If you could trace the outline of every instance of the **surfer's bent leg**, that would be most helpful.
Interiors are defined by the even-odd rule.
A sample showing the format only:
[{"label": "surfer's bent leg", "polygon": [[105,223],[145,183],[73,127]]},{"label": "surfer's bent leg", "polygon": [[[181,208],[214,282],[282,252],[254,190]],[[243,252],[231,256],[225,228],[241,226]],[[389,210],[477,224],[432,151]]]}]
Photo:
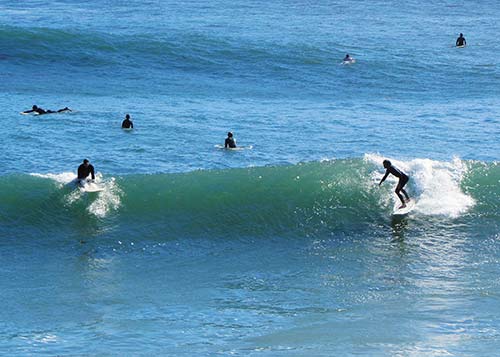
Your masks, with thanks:
[{"label": "surfer's bent leg", "polygon": [[405,205],[405,201],[403,197],[400,192],[402,192],[408,201],[410,199],[407,193],[404,189],[403,187],[406,185],[409,180],[409,178],[407,177],[401,177],[399,181],[397,186],[395,190],[395,192],[403,204],[404,205]]}]

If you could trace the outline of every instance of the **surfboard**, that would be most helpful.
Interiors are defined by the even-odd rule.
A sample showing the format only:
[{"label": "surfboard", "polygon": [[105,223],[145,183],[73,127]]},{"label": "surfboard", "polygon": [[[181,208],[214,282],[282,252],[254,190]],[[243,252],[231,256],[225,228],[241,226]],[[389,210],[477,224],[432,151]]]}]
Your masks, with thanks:
[{"label": "surfboard", "polygon": [[344,65],[350,65],[356,63],[356,60],[354,59],[353,59],[346,61],[342,61],[341,64]]},{"label": "surfboard", "polygon": [[465,45],[462,45],[458,46],[454,46],[457,48],[464,48],[467,46]]},{"label": "surfboard", "polygon": [[96,183],[91,181],[84,181],[80,180],[79,185],[80,190],[84,192],[100,192],[104,190],[104,187],[103,187]]},{"label": "surfboard", "polygon": [[219,149],[231,150],[232,151],[249,150],[253,149],[253,147],[252,145],[248,146],[239,146],[235,148],[225,148],[224,145],[217,144],[217,145],[213,146]]},{"label": "surfboard", "polygon": [[406,207],[402,208],[398,208],[402,205],[401,204],[398,199],[398,201],[394,207],[393,211],[393,215],[398,216],[402,216],[407,214],[411,212],[415,207],[415,202],[414,200],[410,200],[410,201],[406,203]]}]

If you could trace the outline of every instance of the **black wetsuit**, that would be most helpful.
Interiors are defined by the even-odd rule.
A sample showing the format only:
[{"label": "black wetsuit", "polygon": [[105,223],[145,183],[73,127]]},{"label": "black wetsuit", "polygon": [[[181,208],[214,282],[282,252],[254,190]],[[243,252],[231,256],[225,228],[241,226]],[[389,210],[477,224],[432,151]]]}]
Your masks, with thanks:
[{"label": "black wetsuit", "polygon": [[52,113],[56,113],[50,110],[47,110],[47,111],[41,108],[37,108],[37,109],[28,110],[23,112],[24,113],[30,113],[35,112],[40,115],[45,114]]},{"label": "black wetsuit", "polygon": [[93,180],[95,179],[94,168],[90,163],[88,166],[85,166],[85,164],[81,164],[78,168],[78,179],[83,180],[87,178],[90,173]]},{"label": "black wetsuit", "polygon": [[47,110],[37,107],[38,108],[22,112],[25,113],[30,113],[35,112],[40,115],[44,114],[59,113],[65,111],[72,111],[67,107],[66,107],[57,111]]},{"label": "black wetsuit", "polygon": [[400,192],[402,192],[408,201],[409,197],[407,193],[404,189],[403,187],[407,184],[409,180],[409,176],[404,173],[395,167],[391,165],[386,169],[386,173],[381,181],[381,184],[386,179],[389,174],[392,174],[400,179],[396,187],[395,192],[400,199],[404,206],[405,202],[404,199]]},{"label": "black wetsuit", "polygon": [[233,137],[229,137],[225,139],[225,148],[236,148],[236,144],[234,139]]},{"label": "black wetsuit", "polygon": [[456,42],[456,46],[464,46],[466,45],[466,41],[464,37],[463,36],[459,36],[461,37],[457,38]]},{"label": "black wetsuit", "polygon": [[124,128],[128,129],[129,128],[133,128],[133,122],[129,119],[125,119],[122,123],[122,128]]},{"label": "black wetsuit", "polygon": [[409,178],[407,175],[395,167],[394,166],[390,166],[387,170],[386,172],[388,172],[392,174],[400,179],[400,183],[402,181],[404,181],[404,183],[408,182]]}]

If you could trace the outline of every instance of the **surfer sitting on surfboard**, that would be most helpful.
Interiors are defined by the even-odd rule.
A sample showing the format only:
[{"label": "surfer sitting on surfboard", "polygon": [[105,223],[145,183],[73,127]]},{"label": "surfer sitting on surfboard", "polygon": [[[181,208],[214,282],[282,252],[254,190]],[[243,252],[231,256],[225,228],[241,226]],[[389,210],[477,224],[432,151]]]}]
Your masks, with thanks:
[{"label": "surfer sitting on surfboard", "polygon": [[228,132],[228,136],[225,140],[225,143],[224,148],[236,148],[236,142],[234,138],[232,132]]},{"label": "surfer sitting on surfboard", "polygon": [[353,58],[348,54],[347,53],[343,60],[343,62],[353,62],[355,61],[354,58]]},{"label": "surfer sitting on surfboard", "polygon": [[45,110],[33,104],[32,109],[33,110],[29,110],[21,112],[23,114],[36,113],[40,115],[44,114],[57,113],[63,112],[66,111],[71,111],[71,109],[67,107],[60,109],[56,111],[49,110]]},{"label": "surfer sitting on surfboard", "polygon": [[125,119],[122,123],[122,128],[125,129],[133,128],[133,123],[130,119],[130,115],[128,114],[126,114]]},{"label": "surfer sitting on surfboard", "polygon": [[464,38],[462,33],[460,33],[460,34],[456,41],[456,46],[458,47],[467,45],[466,44],[466,39]]},{"label": "surfer sitting on surfboard", "polygon": [[396,187],[395,192],[401,201],[403,205],[399,207],[399,209],[407,207],[404,199],[400,192],[402,192],[406,198],[408,202],[410,199],[407,193],[403,188],[409,180],[409,176],[404,173],[391,164],[390,160],[384,160],[383,165],[386,170],[386,172],[379,184],[379,187],[385,180],[389,174],[392,174],[400,179]]},{"label": "surfer sitting on surfboard", "polygon": [[82,164],[78,167],[78,179],[81,185],[83,180],[84,182],[89,175],[90,173],[92,180],[95,180],[94,167],[89,162],[89,160],[85,159],[84,159]]}]

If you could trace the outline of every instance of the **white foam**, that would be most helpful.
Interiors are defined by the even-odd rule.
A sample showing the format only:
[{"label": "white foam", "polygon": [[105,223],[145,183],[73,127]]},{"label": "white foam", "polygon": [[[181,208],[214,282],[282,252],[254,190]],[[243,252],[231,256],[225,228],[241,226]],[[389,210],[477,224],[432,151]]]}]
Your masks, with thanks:
[{"label": "white foam", "polygon": [[[373,172],[371,178],[380,180],[383,173],[382,161],[386,159],[390,160],[395,166],[410,175],[409,192],[410,197],[415,197],[416,202],[415,211],[427,215],[445,215],[453,218],[465,213],[470,208],[475,204],[474,199],[461,191],[460,184],[462,179],[467,170],[466,166],[460,159],[456,158],[449,162],[445,162],[426,159],[415,159],[408,161],[401,161],[391,158],[383,157],[377,154],[365,154],[365,160],[380,166],[380,171]],[[397,181],[390,174],[391,181]],[[392,199],[396,200],[397,198],[394,194]]]},{"label": "white foam", "polygon": [[106,181],[100,182],[100,185],[105,189],[102,191],[97,193],[98,196],[97,199],[92,202],[87,209],[88,212],[98,217],[102,218],[106,216],[109,211],[118,209],[121,203],[120,196],[122,192],[119,188],[114,179],[112,178]]},{"label": "white foam", "polygon": [[[104,179],[101,173],[97,172],[96,175],[95,182],[104,189],[97,193],[90,193],[97,196],[92,200],[90,204],[87,208],[87,212],[97,217],[102,218],[106,216],[110,211],[118,209],[121,203],[120,197],[122,192],[116,183],[114,178]],[[51,174],[53,173],[44,174],[32,173],[31,175],[33,176],[50,179],[56,182],[60,188],[66,185],[72,185],[76,188],[76,174],[72,172],[62,172],[64,173]],[[88,194],[81,190],[75,189],[65,196],[65,201],[69,206],[82,199],[83,196]]]},{"label": "white foam", "polygon": [[51,173],[45,174],[33,173],[29,174],[36,177],[47,178],[53,180],[60,184],[67,184],[74,180],[76,178],[76,174],[73,172],[64,172],[62,173],[53,174]]}]

